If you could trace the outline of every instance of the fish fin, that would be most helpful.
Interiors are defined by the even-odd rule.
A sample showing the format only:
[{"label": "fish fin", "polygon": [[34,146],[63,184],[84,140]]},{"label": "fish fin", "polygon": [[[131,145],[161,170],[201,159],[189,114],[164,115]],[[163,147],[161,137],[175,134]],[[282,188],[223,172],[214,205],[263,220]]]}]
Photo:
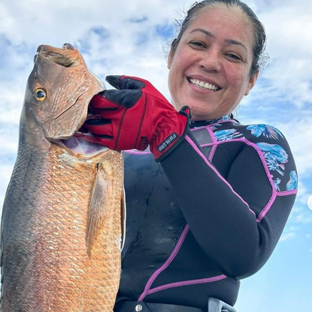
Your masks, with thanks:
[{"label": "fish fin", "polygon": [[90,258],[91,254],[92,248],[94,243],[98,237],[105,222],[107,214],[108,216],[112,193],[112,181],[108,178],[105,177],[105,173],[103,169],[98,164],[98,169],[96,175],[94,184],[89,205],[87,226],[86,235],[86,243],[87,253]]},{"label": "fish fin", "polygon": [[125,190],[123,189],[121,196],[121,235],[121,249],[122,251],[125,243],[126,231],[126,203],[125,194]]}]

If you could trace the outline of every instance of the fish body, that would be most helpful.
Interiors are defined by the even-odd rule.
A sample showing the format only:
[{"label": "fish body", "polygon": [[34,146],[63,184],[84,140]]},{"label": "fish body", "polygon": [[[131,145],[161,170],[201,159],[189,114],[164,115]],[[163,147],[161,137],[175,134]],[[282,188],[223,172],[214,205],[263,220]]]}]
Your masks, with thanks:
[{"label": "fish body", "polygon": [[6,195],[3,208],[1,230],[1,263],[2,285],[0,312],[112,312],[119,285],[122,231],[123,160],[120,153],[95,145],[91,145],[77,134],[87,117],[88,104],[94,95],[104,89],[103,84],[89,72],[79,51],[66,43],[62,49],[46,46],[40,46],[35,61],[34,68],[28,79],[23,109],[20,122],[20,132],[18,154]]}]

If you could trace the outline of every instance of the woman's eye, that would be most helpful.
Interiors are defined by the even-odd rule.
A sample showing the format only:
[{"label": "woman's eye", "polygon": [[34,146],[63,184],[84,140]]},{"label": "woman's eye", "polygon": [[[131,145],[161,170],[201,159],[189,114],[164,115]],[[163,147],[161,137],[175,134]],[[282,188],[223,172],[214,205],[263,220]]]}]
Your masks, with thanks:
[{"label": "woman's eye", "polygon": [[191,41],[189,44],[195,47],[199,47],[204,48],[206,47],[205,44],[201,43],[203,42],[195,41]]},{"label": "woman's eye", "polygon": [[241,61],[242,59],[239,55],[231,53],[226,54],[228,57],[234,60]]}]

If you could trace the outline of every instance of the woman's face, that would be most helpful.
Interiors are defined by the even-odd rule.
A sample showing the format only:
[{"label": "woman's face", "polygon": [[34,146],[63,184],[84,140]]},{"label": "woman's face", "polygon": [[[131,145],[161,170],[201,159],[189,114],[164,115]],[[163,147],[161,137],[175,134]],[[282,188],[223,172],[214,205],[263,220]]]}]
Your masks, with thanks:
[{"label": "woman's face", "polygon": [[169,74],[169,88],[174,106],[179,110],[184,106],[189,106],[191,110],[192,120],[215,119],[230,113],[234,110],[244,95],[247,95],[254,85],[257,79],[258,73],[250,77],[250,71],[253,58],[253,30],[244,14],[237,7],[229,8],[223,5],[209,7],[196,17],[185,31],[175,52],[170,54],[168,62]]}]

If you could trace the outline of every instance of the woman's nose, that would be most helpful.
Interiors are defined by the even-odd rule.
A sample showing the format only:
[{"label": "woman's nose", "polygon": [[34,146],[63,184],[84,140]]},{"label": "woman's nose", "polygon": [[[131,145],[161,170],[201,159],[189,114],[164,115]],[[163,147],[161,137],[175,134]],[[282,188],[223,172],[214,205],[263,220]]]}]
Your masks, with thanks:
[{"label": "woman's nose", "polygon": [[200,67],[206,71],[211,72],[220,72],[222,67],[221,61],[221,57],[219,52],[211,49],[206,53],[202,55],[202,58],[199,63]]}]

